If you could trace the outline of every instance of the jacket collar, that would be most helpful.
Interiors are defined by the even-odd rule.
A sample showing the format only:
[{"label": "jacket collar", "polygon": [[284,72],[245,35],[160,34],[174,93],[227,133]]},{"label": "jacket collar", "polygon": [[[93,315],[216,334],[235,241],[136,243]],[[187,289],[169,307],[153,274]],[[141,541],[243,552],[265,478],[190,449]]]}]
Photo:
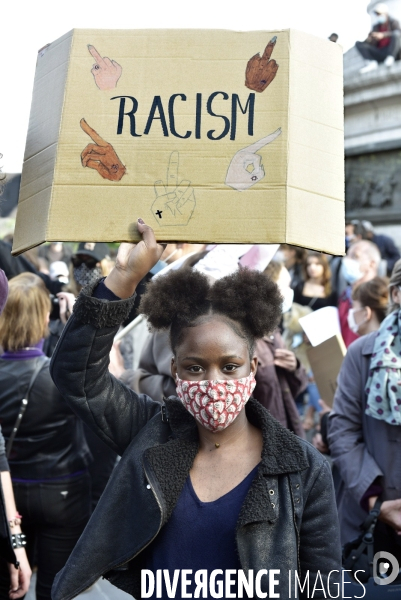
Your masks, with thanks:
[{"label": "jacket collar", "polygon": [[[252,424],[261,429],[263,437],[262,461],[260,470],[266,475],[278,475],[290,472],[296,472],[307,468],[309,464],[303,444],[297,436],[283,427],[258,401],[251,397],[245,406],[248,419]],[[181,438],[198,443],[198,432],[195,420],[185,408],[178,398],[171,397],[165,400],[169,422],[174,437]]]},{"label": "jacket collar", "polygon": [[[251,523],[265,521],[272,523],[277,520],[278,514],[269,495],[269,487],[272,483],[268,477],[303,470],[309,466],[303,442],[293,433],[281,426],[258,401],[251,397],[246,404],[247,417],[251,423],[261,429],[263,437],[262,459],[257,472],[242,506],[237,523],[237,529]],[[175,506],[199,448],[198,432],[195,419],[188,412],[178,398],[171,397],[166,400],[167,416],[173,437],[168,443],[148,449],[147,458],[158,480],[164,507],[164,522],[169,518]]]}]

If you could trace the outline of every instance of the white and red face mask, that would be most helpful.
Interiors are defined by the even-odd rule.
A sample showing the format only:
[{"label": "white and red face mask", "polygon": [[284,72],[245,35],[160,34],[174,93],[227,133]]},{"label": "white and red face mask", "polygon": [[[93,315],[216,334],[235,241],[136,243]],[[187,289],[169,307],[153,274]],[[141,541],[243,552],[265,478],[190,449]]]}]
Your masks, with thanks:
[{"label": "white and red face mask", "polygon": [[231,424],[241,411],[251,395],[256,385],[256,382],[252,371],[249,376],[241,379],[192,381],[179,379],[176,375],[176,382],[177,394],[187,410],[201,425],[213,432],[221,431]]}]

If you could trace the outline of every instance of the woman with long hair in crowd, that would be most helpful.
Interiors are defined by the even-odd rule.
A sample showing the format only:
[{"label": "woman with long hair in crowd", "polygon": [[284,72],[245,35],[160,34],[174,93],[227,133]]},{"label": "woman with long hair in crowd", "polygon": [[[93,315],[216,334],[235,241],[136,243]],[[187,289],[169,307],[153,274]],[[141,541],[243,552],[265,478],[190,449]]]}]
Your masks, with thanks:
[{"label": "woman with long hair in crowd", "polygon": [[[340,522],[342,543],[348,543],[360,535],[360,527],[378,498],[382,501],[379,517],[374,533],[374,552],[385,551],[392,553],[401,563],[401,487],[400,483],[401,463],[401,389],[400,385],[401,355],[401,261],[397,261],[390,280],[390,312],[376,331],[377,322],[384,316],[384,295],[383,282],[379,278],[360,285],[353,293],[354,316],[351,320],[362,336],[350,345],[341,368],[332,411],[328,419],[328,443],[336,474],[336,493]],[[372,331],[363,335],[370,321]]]},{"label": "woman with long hair in crowd", "polygon": [[[17,510],[15,501],[7,458],[5,441],[0,426],[0,510],[1,514],[0,523],[0,560],[6,561],[9,573],[9,584],[8,597],[12,600],[24,597],[29,588],[31,576],[31,569],[26,554],[25,546],[26,540],[21,529],[21,516]],[[3,311],[8,297],[8,282],[4,272],[0,268],[0,316]],[[7,588],[0,589],[3,598],[7,598]]]},{"label": "woman with long hair in crowd", "polygon": [[337,294],[331,287],[331,273],[329,264],[326,256],[319,252],[309,251],[306,257],[304,265],[304,280],[299,283],[294,290],[294,302],[303,306],[308,306],[313,310],[317,310],[324,307],[337,305]]},{"label": "woman with long hair in crowd", "polygon": [[[36,599],[41,600],[50,600],[52,583],[56,573],[63,567],[71,551],[82,532],[90,515],[90,483],[87,468],[91,458],[83,433],[82,423],[65,403],[50,377],[49,368],[50,360],[42,353],[43,341],[46,336],[51,305],[48,293],[41,278],[31,273],[23,273],[10,280],[8,300],[0,319],[0,343],[5,351],[0,358],[0,416],[3,433],[9,449],[9,462],[17,506],[23,517],[27,553],[31,564],[37,566]],[[1,563],[0,576],[0,591],[8,590],[9,582],[7,569]]]},{"label": "woman with long hair in crowd", "polygon": [[[132,391],[111,376],[108,370],[109,352],[119,325],[133,305],[136,286],[159,259],[163,249],[156,241],[152,230],[139,218],[138,229],[144,239],[136,245],[121,244],[115,267],[106,279],[83,288],[52,359],[52,377],[66,401],[103,440],[122,455],[84,533],[53,588],[53,600],[75,597],[104,574],[116,585],[136,598],[141,597],[141,571],[168,573],[171,586],[175,570],[190,569],[193,575],[218,570],[243,570],[248,580],[254,576],[264,595],[269,590],[268,569],[281,569],[276,590],[288,595],[290,570],[305,573],[327,586],[329,571],[342,569],[337,520],[329,465],[316,450],[280,425],[252,396],[257,365],[255,341],[275,328],[281,316],[282,298],[276,285],[263,274],[244,269],[211,284],[206,276],[193,270],[178,270],[150,282],[140,309],[154,329],[169,330],[172,355],[171,368],[179,397],[170,397],[162,404]],[[162,585],[161,598],[169,597],[166,588]],[[194,579],[185,589],[195,591]],[[180,584],[174,597],[182,598]],[[239,582],[231,571],[231,580]]]},{"label": "woman with long hair in crowd", "polygon": [[[329,306],[337,306],[337,294],[331,287],[331,273],[329,264],[326,256],[319,252],[309,251],[306,257],[304,265],[304,280],[297,285],[294,290],[294,303],[307,307],[314,311]],[[321,407],[319,403],[320,395],[313,378],[313,373],[308,371],[309,381],[307,388],[308,398],[308,405],[304,420],[304,428],[307,430],[313,428],[315,412],[321,412]]]}]

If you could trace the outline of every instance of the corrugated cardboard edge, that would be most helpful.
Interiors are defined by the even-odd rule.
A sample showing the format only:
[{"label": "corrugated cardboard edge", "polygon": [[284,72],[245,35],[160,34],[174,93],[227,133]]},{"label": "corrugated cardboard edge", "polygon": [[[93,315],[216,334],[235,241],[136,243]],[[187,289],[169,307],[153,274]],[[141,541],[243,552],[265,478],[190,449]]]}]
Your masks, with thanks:
[{"label": "corrugated cardboard edge", "polygon": [[[46,222],[46,229],[42,231],[27,247],[26,240],[20,240],[18,232],[24,230],[24,221],[28,221],[25,225],[29,225],[29,220],[31,215],[31,211],[23,205],[23,200],[21,201],[22,192],[24,187],[24,167],[23,169],[19,201],[17,211],[16,223],[23,221],[23,225],[16,228],[13,244],[12,255],[18,255],[27,250],[48,241],[48,224],[50,221],[49,217]],[[51,210],[53,191],[53,184],[42,189],[28,199],[31,202],[46,204],[43,208],[49,215]],[[63,87],[64,92],[62,101],[60,104],[60,113],[58,131],[55,151],[52,168],[52,180],[57,165],[58,145],[57,143],[60,135],[61,127],[66,94],[66,87],[70,70],[70,61],[66,60],[65,83]],[[55,42],[70,38],[69,55],[70,57],[75,30],[71,30]],[[48,95],[48,107],[52,104],[53,98],[52,94]],[[29,134],[27,137],[25,155],[29,142]],[[45,147],[41,152],[46,152],[49,147]],[[37,154],[29,158],[28,160],[36,158]],[[43,109],[44,114],[47,109],[46,104]],[[32,102],[31,109],[31,114],[34,109]],[[31,126],[31,116],[30,114],[29,127]]]},{"label": "corrugated cardboard edge", "polygon": [[[310,191],[307,191],[288,185],[286,189],[286,218],[285,222],[286,226],[285,235],[286,243],[323,252],[334,255],[345,256],[345,239],[337,240],[327,239],[323,231],[317,231],[313,240],[307,240],[302,233],[302,218],[298,217],[304,213],[310,212],[313,214],[319,210],[319,205],[321,196]],[[291,159],[290,152],[290,142],[291,134],[290,130],[291,112],[290,106],[291,100],[292,69],[296,68],[296,64],[291,60],[291,36],[305,33],[292,28],[288,29],[289,43],[289,58],[290,58],[288,79],[289,85],[288,125],[287,179],[288,182],[288,173],[289,163]],[[344,173],[345,165],[343,161],[343,183],[344,187],[343,196],[343,200],[332,198],[331,205],[331,212],[334,222],[338,222],[339,218],[345,223],[345,180]],[[294,205],[287,211],[288,205],[291,204],[291,198],[295,193],[297,196],[297,203],[300,209],[298,214],[294,214]],[[326,195],[323,198],[326,205],[331,200]],[[342,114],[342,127],[344,131],[344,111]],[[315,207],[310,211],[311,204]],[[342,59],[340,64],[342,69],[343,64]],[[314,36],[321,41],[326,41]]]}]

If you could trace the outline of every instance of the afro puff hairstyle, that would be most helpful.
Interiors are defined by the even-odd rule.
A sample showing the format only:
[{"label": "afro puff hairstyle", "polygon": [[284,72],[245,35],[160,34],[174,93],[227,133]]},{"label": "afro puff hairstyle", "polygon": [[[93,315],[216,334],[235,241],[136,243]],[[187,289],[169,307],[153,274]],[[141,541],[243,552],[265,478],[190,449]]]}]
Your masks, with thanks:
[{"label": "afro puff hairstyle", "polygon": [[146,316],[151,326],[156,330],[169,329],[171,347],[174,353],[181,342],[185,328],[196,326],[200,317],[210,314],[220,315],[226,318],[236,333],[247,341],[252,356],[256,340],[273,331],[281,318],[282,297],[276,284],[263,273],[242,268],[233,274],[211,283],[205,275],[189,268],[176,270],[149,282],[140,303],[139,312]]}]

